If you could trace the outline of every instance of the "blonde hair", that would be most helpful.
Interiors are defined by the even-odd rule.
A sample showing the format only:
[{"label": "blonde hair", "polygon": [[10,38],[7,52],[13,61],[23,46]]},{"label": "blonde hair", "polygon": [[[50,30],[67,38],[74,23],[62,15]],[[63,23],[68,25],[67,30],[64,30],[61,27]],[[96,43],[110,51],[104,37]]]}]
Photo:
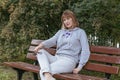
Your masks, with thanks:
[{"label": "blonde hair", "polygon": [[78,27],[79,25],[79,23],[75,15],[72,11],[68,10],[65,10],[62,15],[63,16],[61,16],[62,28],[66,29],[65,24],[64,26],[63,19],[66,18],[72,18],[73,23],[72,27],[75,28],[73,27]]}]

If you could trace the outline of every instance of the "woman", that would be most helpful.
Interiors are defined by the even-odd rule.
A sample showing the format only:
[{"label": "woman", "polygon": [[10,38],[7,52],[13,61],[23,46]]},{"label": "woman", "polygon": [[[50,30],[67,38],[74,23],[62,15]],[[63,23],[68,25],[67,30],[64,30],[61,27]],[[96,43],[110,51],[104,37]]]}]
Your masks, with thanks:
[{"label": "woman", "polygon": [[[79,72],[86,63],[88,61],[90,54],[88,40],[85,31],[83,29],[79,28],[79,24],[73,12],[69,10],[65,10],[62,15],[61,17],[62,25],[62,29],[59,30],[53,37],[49,39],[44,41],[37,46],[34,50],[37,54],[38,52],[37,57],[38,61],[41,68],[40,70],[40,74],[41,80],[54,80],[56,79],[52,77],[53,74],[60,73],[65,73],[72,72],[76,74]],[[50,54],[42,48],[45,47],[50,47],[54,46],[55,45],[57,46],[56,51],[56,52],[55,56],[54,56]],[[78,65],[76,68],[77,63]]]}]

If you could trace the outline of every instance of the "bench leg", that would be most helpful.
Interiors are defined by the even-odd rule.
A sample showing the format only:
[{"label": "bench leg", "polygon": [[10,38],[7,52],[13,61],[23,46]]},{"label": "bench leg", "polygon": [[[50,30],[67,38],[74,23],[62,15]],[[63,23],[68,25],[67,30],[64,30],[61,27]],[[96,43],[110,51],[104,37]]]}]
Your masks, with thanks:
[{"label": "bench leg", "polygon": [[38,80],[38,74],[37,73],[33,73],[34,80]]},{"label": "bench leg", "polygon": [[17,80],[22,80],[23,73],[26,71],[20,69],[14,68],[17,72]]},{"label": "bench leg", "polygon": [[[110,80],[111,74],[105,73],[105,78],[106,76],[107,80]],[[112,66],[112,64],[110,63],[105,63],[108,65]]]},{"label": "bench leg", "polygon": [[[33,73],[34,80],[38,80],[38,74],[37,73]],[[34,65],[38,65],[38,61],[36,61],[35,60]]]},{"label": "bench leg", "polygon": [[111,74],[107,74],[106,72],[105,77],[108,79],[106,80],[110,80]]}]

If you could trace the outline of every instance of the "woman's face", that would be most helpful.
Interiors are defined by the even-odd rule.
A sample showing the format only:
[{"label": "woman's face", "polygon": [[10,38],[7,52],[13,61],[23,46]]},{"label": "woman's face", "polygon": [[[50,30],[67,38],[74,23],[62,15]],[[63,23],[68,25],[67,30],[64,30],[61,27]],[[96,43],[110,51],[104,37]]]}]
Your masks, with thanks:
[{"label": "woman's face", "polygon": [[63,17],[63,22],[65,27],[69,29],[73,28],[73,23],[72,18],[68,17],[64,18]]}]

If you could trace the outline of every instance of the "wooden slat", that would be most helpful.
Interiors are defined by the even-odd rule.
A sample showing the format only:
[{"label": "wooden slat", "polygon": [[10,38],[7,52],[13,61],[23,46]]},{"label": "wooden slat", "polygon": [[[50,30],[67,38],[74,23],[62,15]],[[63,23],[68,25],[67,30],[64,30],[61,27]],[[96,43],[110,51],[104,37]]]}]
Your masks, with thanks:
[{"label": "wooden slat", "polygon": [[102,78],[90,76],[86,75],[76,74],[54,74],[56,75],[52,75],[56,78],[68,80],[106,80],[106,78]]},{"label": "wooden slat", "polygon": [[13,68],[16,68],[21,69],[27,71],[38,73],[40,68],[38,67],[40,66],[35,66],[35,65],[23,62],[4,62],[5,65],[10,66]]},{"label": "wooden slat", "polygon": [[116,56],[110,55],[99,54],[91,53],[90,60],[92,60],[102,62],[111,63],[116,64],[120,64],[120,56]]},{"label": "wooden slat", "polygon": [[32,39],[31,45],[38,45],[39,44],[43,41],[45,40],[42,40]]},{"label": "wooden slat", "polygon": [[[40,70],[39,66],[35,66],[35,65],[23,62],[4,62],[5,65],[10,66],[13,68],[17,68],[20,69],[31,72],[39,73],[39,68]],[[68,80],[90,80],[88,79],[95,80],[104,80],[104,78],[102,78],[90,76],[77,74],[55,74],[54,77],[57,78]]]},{"label": "wooden slat", "polygon": [[[56,51],[54,48],[43,48],[51,54],[54,55]],[[32,53],[34,53],[34,50],[36,46],[30,46],[28,51]]]},{"label": "wooden slat", "polygon": [[95,63],[91,63],[89,62],[85,65],[84,69],[95,71],[106,73],[114,74],[118,74],[119,70],[119,67],[117,66],[111,66],[103,64],[98,63],[100,64]]},{"label": "wooden slat", "polygon": [[119,55],[120,55],[120,48],[111,47],[99,46],[90,46],[90,48],[91,52],[95,52],[108,54]]},{"label": "wooden slat", "polygon": [[29,52],[34,53],[34,50],[36,46],[30,46],[28,50]]},{"label": "wooden slat", "polygon": [[83,80],[108,80],[106,78],[102,78],[93,76],[84,75],[78,74],[82,79]]},{"label": "wooden slat", "polygon": [[[10,66],[13,68],[17,68],[20,69],[31,72],[39,73],[39,68],[40,70],[39,66],[36,66],[28,63],[22,62],[4,62],[5,65]],[[104,80],[104,78],[102,78],[90,76],[77,74],[55,74],[54,77],[57,78],[68,80],[90,80],[88,79],[95,80]]]},{"label": "wooden slat", "polygon": [[37,60],[36,54],[32,53],[27,53],[26,59],[27,58],[33,60]]}]

